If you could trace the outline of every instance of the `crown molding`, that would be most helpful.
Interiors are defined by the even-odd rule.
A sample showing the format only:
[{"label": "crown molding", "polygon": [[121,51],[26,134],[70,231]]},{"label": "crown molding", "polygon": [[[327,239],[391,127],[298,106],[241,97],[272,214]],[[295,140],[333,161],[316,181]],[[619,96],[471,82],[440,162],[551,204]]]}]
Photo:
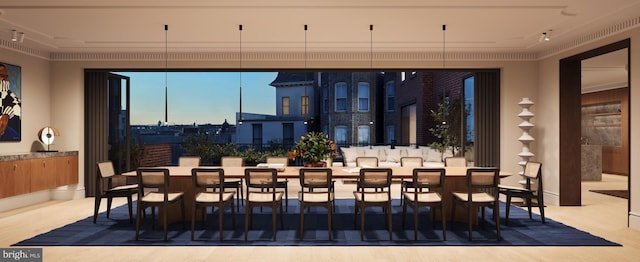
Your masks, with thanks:
[{"label": "crown molding", "polygon": [[[591,43],[640,26],[640,16],[633,18],[588,34],[578,38],[559,43],[539,52],[514,51],[510,52],[489,51],[469,52],[446,52],[444,60],[455,61],[537,61],[583,45]],[[30,48],[15,42],[0,39],[0,47],[24,54],[51,61],[165,61],[165,52],[142,53],[138,52],[51,52]],[[405,52],[401,51],[373,52],[373,59],[370,52],[350,52],[346,51],[336,52],[321,52],[307,53],[308,61],[332,61],[339,62],[362,61],[384,62],[413,61],[443,61],[442,52]],[[191,52],[169,53],[167,59],[171,61],[209,61],[230,62],[239,60],[239,52]],[[270,52],[243,52],[243,61],[267,62],[272,61],[304,61],[304,53],[274,50]]]}]

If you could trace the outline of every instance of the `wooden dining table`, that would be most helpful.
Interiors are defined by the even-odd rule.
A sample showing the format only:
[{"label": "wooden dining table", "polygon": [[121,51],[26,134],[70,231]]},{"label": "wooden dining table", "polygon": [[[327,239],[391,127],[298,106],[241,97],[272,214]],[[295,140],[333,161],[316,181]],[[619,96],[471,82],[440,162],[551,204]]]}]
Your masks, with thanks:
[{"label": "wooden dining table", "polygon": [[[155,168],[165,168],[169,170],[170,174],[170,191],[174,192],[179,191],[184,192],[185,208],[185,220],[191,221],[194,190],[191,171],[193,167],[172,166],[152,167]],[[440,193],[443,198],[443,207],[446,217],[449,217],[451,213],[452,192],[463,191],[467,191],[466,178],[466,170],[473,167],[444,167],[446,176],[444,185]],[[359,168],[355,167],[331,167],[332,171],[332,177],[335,179],[357,179],[359,175]],[[224,173],[226,178],[244,178],[244,170],[247,168],[256,168],[255,166],[235,167],[201,166],[197,168],[224,168]],[[411,180],[414,167],[379,167],[382,168],[391,168],[393,179],[399,180],[404,179]],[[278,178],[288,178],[295,179],[299,178],[299,170],[305,167],[295,166],[288,166],[279,170],[278,174]],[[179,206],[175,206],[171,208],[168,217],[168,223],[180,222],[181,218]],[[462,222],[466,222],[466,211],[460,207],[456,211],[456,220]],[[135,171],[123,173],[124,176],[133,177],[137,175]],[[508,172],[500,171],[500,177],[503,178],[512,175]],[[159,219],[159,223],[165,223]],[[436,218],[441,217],[436,214]],[[196,218],[201,217],[196,214]]]}]

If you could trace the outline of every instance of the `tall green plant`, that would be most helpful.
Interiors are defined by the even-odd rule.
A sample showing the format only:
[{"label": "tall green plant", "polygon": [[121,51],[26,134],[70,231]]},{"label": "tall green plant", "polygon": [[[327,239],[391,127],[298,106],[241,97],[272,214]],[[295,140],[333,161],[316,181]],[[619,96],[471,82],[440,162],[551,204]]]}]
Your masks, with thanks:
[{"label": "tall green plant", "polygon": [[446,152],[447,150],[451,150],[451,154],[454,155],[461,149],[461,142],[460,131],[462,127],[462,121],[465,121],[469,114],[469,108],[464,108],[464,117],[461,117],[462,109],[460,99],[446,99],[439,103],[436,110],[430,110],[431,115],[436,123],[435,127],[428,129],[437,140],[431,143],[430,147],[435,149],[442,153]]}]

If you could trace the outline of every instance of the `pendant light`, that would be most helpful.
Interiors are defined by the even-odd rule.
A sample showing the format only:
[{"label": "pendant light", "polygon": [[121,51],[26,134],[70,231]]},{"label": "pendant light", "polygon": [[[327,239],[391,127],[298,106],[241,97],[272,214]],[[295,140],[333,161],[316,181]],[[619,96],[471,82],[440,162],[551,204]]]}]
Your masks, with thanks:
[{"label": "pendant light", "polygon": [[308,27],[305,23],[304,28],[304,78],[305,80],[303,84],[302,84],[304,88],[304,97],[306,100],[306,104],[303,105],[303,109],[304,125],[308,125],[309,102],[309,99],[307,95],[307,80],[308,82],[307,75],[307,31]]},{"label": "pendant light", "polygon": [[242,125],[243,121],[242,110],[242,34],[243,26],[241,23],[239,26],[239,72],[239,114],[238,125]]},{"label": "pendant light", "polygon": [[[370,65],[371,77],[371,81],[369,89],[370,94],[372,89],[373,90],[374,90],[373,85],[374,87],[375,75],[372,64],[373,62],[373,53],[372,49],[373,37],[373,27],[372,23],[369,27],[370,31]],[[369,124],[372,125],[374,124],[373,111],[371,107],[369,109],[370,115],[370,119]]]},{"label": "pendant light", "polygon": [[165,122],[165,126],[168,125],[168,25],[164,24],[165,36],[165,116],[164,118]]}]

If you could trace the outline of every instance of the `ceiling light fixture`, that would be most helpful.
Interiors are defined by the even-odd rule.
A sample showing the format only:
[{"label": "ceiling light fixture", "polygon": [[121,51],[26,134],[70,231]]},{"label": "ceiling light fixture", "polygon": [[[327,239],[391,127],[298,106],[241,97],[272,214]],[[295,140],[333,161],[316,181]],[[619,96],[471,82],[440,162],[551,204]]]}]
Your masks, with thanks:
[{"label": "ceiling light fixture", "polygon": [[25,34],[26,33],[20,32],[18,35],[18,41],[19,43],[23,43],[24,42]]},{"label": "ceiling light fixture", "polygon": [[[374,72],[372,62],[373,64],[373,53],[372,49],[373,37],[373,27],[372,23],[369,27],[370,31],[370,62],[371,78],[371,82],[369,90],[370,92],[373,88],[375,79],[375,74]],[[374,124],[373,110],[370,108],[369,109],[370,115],[370,119],[369,124],[372,125]]]},{"label": "ceiling light fixture", "polygon": [[445,45],[446,41],[445,40],[446,24],[443,24],[442,27],[442,61],[442,67],[444,70],[445,66],[445,57],[446,59],[445,52]]},{"label": "ceiling light fixture", "polygon": [[243,26],[241,23],[239,26],[239,110],[238,125],[242,125],[243,121],[242,110],[242,34]]},{"label": "ceiling light fixture", "polygon": [[549,30],[544,32],[540,35],[539,42],[547,41],[551,41],[550,36],[552,30]]},{"label": "ceiling light fixture", "polygon": [[304,125],[308,125],[308,119],[309,103],[309,99],[307,95],[307,42],[307,31],[308,27],[305,23],[304,28],[304,76],[305,80],[303,84],[304,90],[304,99],[306,99],[305,103],[301,106],[303,106]]},{"label": "ceiling light fixture", "polygon": [[165,36],[165,120],[165,125],[168,125],[168,25],[164,24]]},{"label": "ceiling light fixture", "polygon": [[18,39],[18,32],[15,30],[11,30],[11,40],[12,42],[16,42]]}]

